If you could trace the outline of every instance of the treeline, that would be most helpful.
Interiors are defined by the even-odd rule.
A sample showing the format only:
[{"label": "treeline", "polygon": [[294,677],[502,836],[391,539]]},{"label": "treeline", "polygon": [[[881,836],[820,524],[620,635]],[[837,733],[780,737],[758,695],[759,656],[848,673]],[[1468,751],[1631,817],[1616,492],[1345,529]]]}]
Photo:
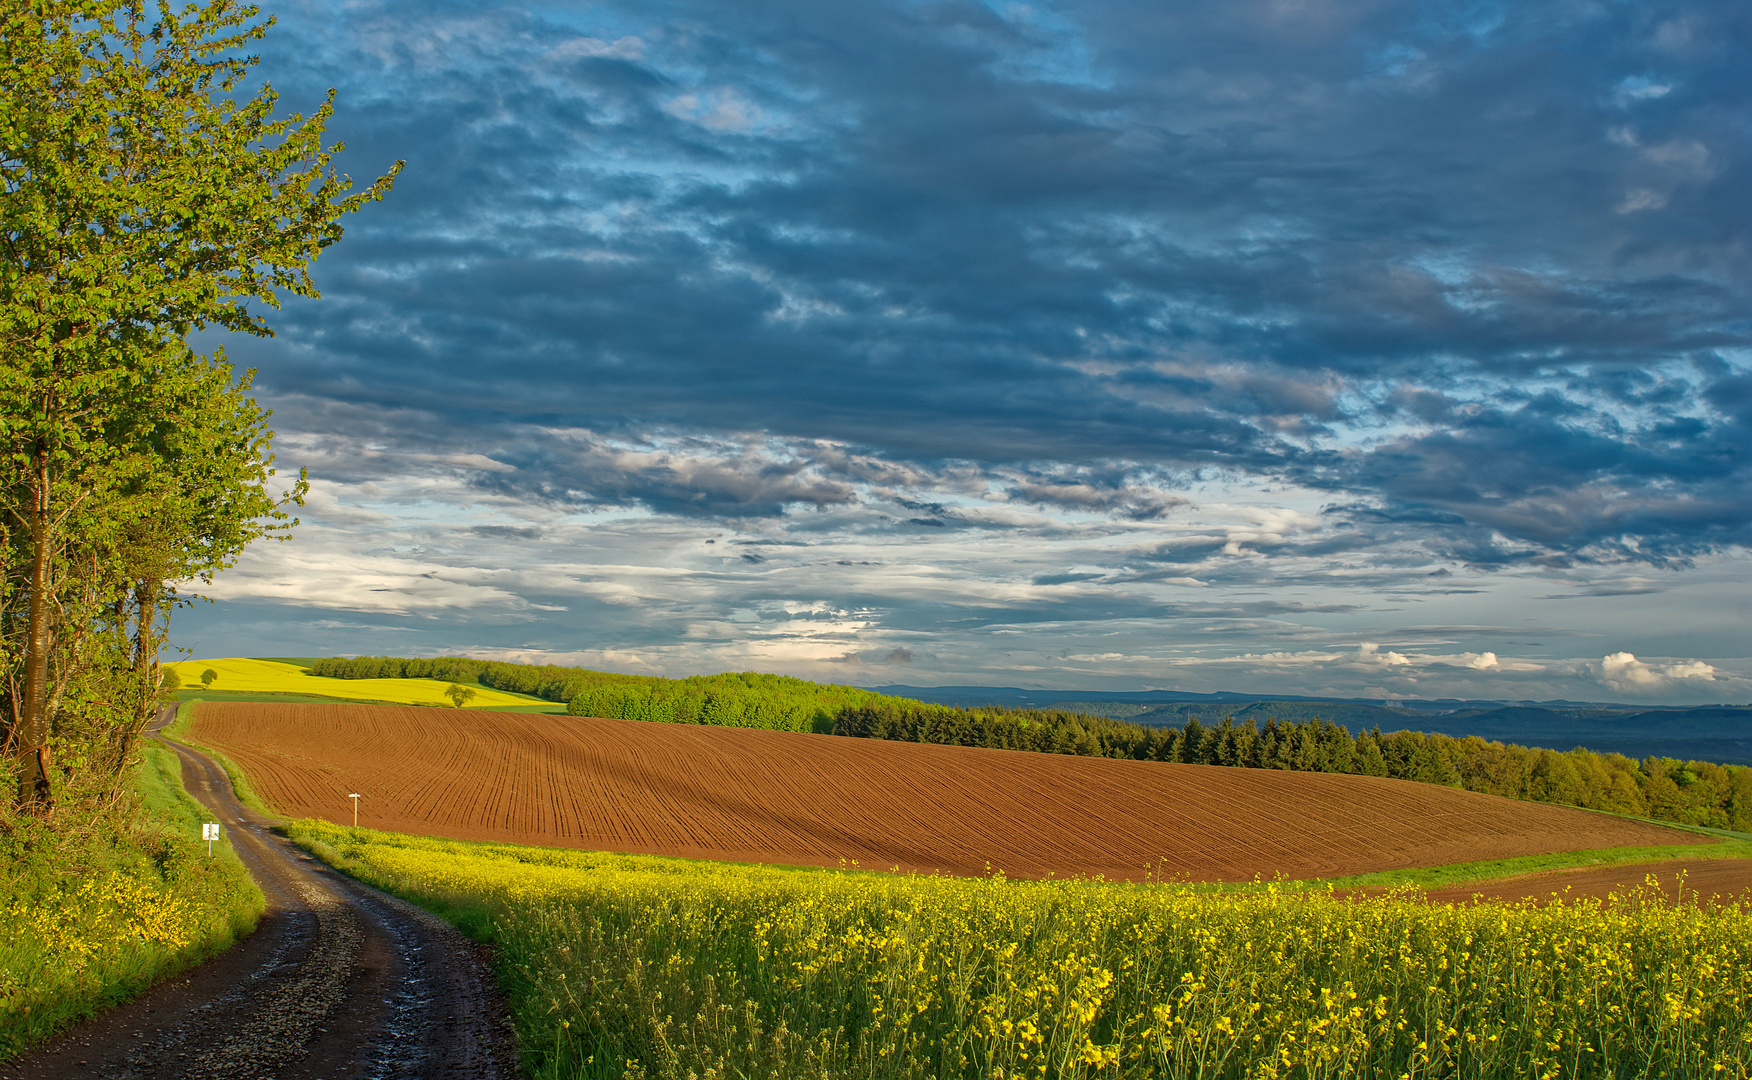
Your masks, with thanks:
[{"label": "treeline", "polygon": [[338,678],[428,678],[479,684],[567,704],[570,715],[833,733],[844,736],[1103,757],[1389,777],[1696,825],[1752,832],[1752,768],[1652,757],[1642,761],[1578,748],[1567,752],[1410,731],[1383,732],[1377,727],[1356,734],[1324,719],[1205,724],[1193,717],[1182,727],[1153,727],[1065,709],[964,708],[925,703],[852,687],[758,673],[734,673],[673,679],[450,657],[419,659],[361,657],[317,661],[312,673]]},{"label": "treeline", "polygon": [[854,687],[813,682],[786,676],[748,672],[698,676],[679,679],[607,673],[572,667],[530,665],[454,657],[428,658],[357,657],[319,660],[310,668],[314,675],[348,679],[385,678],[425,678],[456,682],[475,682],[491,688],[566,703],[571,715],[827,733],[843,709],[877,703],[906,701]]},{"label": "treeline", "polygon": [[318,660],[310,669],[313,675],[345,679],[422,678],[461,683],[475,682],[490,688],[565,703],[589,689],[604,685],[663,683],[671,680],[642,676],[622,675],[569,667],[533,665],[461,657],[407,658],[361,656]]},{"label": "treeline", "polygon": [[1752,768],[1652,757],[1639,762],[1618,754],[1599,754],[1580,748],[1566,752],[1414,731],[1381,732],[1378,727],[1353,736],[1346,728],[1318,718],[1302,722],[1270,720],[1261,728],[1251,721],[1208,726],[1193,717],[1181,728],[1151,727],[1060,710],[960,708],[896,699],[842,710],[832,730],[835,734],[893,740],[1186,763],[1377,776],[1439,784],[1478,792],[1741,831],[1752,831]]}]

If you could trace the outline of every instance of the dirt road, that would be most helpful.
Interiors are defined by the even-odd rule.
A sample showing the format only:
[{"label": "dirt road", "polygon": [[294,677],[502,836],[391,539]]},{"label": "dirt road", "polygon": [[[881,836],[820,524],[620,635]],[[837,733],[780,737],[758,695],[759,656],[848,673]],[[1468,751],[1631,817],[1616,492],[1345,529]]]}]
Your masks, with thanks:
[{"label": "dirt road", "polygon": [[390,1080],[425,1078],[500,1080],[518,1072],[509,1027],[481,948],[440,920],[404,902],[343,877],[268,831],[267,822],[238,803],[225,772],[207,756],[171,742],[181,760],[185,787],[219,820],[268,900],[258,931],[226,953],[127,1004],[69,1030],[36,1051],[0,1065],[0,1080],[175,1078],[179,1080]]}]

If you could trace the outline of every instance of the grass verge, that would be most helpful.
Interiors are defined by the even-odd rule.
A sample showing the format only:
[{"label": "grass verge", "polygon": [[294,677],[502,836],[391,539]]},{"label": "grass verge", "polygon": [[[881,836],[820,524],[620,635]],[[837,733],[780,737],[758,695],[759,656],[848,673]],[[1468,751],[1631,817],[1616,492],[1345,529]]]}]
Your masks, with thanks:
[{"label": "grass verge", "polygon": [[198,750],[217,761],[225,771],[240,802],[264,817],[277,819],[282,816],[261,798],[250,783],[246,773],[220,751],[197,741],[191,737],[190,730],[198,701],[184,701],[179,704],[175,718],[162,732],[163,736]]},{"label": "grass verge", "polygon": [[1752,858],[1752,843],[1737,841],[1711,845],[1677,845],[1630,847],[1575,851],[1506,859],[1453,864],[1438,867],[1383,871],[1295,884],[1307,887],[1347,889],[1351,888],[1404,887],[1431,889],[1516,877],[1557,870],[1650,863],[1682,859]]},{"label": "grass verge", "polygon": [[307,849],[349,873],[436,910],[496,944],[529,1076],[548,1078],[825,1077],[1009,1078],[1355,1076],[1752,1076],[1752,915],[1738,909],[1668,904],[1640,891],[1617,903],[1454,906],[1407,902],[1405,894],[1356,901],[1270,883],[1214,894],[1178,886],[951,878],[760,867],[436,840],[296,820],[286,831]]},{"label": "grass verge", "polygon": [[6,811],[0,822],[0,861],[8,870],[0,892],[0,1059],[11,1057],[68,1025],[115,1005],[221,951],[254,929],[264,907],[263,897],[227,843],[216,844],[209,859],[198,828],[207,815],[181,787],[179,760],[166,747],[148,745],[129,774],[104,788],[82,789],[72,780],[63,787],[56,813],[48,819]]}]

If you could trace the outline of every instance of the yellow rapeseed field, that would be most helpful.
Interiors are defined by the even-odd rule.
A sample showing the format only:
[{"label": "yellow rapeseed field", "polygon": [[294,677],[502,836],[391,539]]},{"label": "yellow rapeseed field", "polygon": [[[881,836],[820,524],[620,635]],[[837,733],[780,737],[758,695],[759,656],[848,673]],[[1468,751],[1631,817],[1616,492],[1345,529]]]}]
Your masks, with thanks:
[{"label": "yellow rapeseed field", "polygon": [[[333,697],[394,703],[451,706],[445,692],[448,683],[425,679],[342,679],[314,676],[296,665],[266,660],[228,658],[171,662],[164,666],[175,670],[184,688],[200,688],[202,672],[211,669],[217,676],[210,688],[221,692],[278,693]],[[478,685],[468,707],[505,706],[529,706],[531,700]]]},{"label": "yellow rapeseed field", "polygon": [[1023,882],[778,869],[427,840],[305,822],[293,834],[314,851],[361,876],[489,927],[513,970],[519,1031],[536,1075],[630,1078],[833,1077],[1093,1078],[1098,1077],[1740,1077],[1752,1071],[1752,916],[1735,908],[1666,905],[1648,893],[1609,904],[1434,906],[1409,893],[1364,900],[1272,886],[1229,892],[1080,881]]}]

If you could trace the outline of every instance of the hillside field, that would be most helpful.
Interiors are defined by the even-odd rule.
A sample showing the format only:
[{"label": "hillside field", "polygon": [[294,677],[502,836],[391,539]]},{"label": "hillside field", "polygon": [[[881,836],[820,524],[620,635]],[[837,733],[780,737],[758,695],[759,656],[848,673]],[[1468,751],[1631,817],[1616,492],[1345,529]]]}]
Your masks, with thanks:
[{"label": "hillside field", "polygon": [[1530,803],[1385,778],[1076,757],[772,731],[585,718],[367,705],[304,705],[206,702],[196,707],[189,738],[223,752],[242,768],[261,797],[285,814],[350,824],[349,792],[359,792],[361,826],[450,838],[753,862],[977,874],[993,868],[1015,877],[1086,875],[1214,881],[1322,877],[1588,849],[1710,843],[1694,834],[1566,807]]},{"label": "hillside field", "polygon": [[[184,689],[201,689],[200,675],[211,668],[218,676],[210,688],[217,694],[282,694],[343,699],[366,699],[398,704],[452,707],[452,702],[445,696],[446,682],[427,679],[339,679],[311,675],[301,666],[277,661],[237,658],[169,662],[163,666],[175,671]],[[530,698],[481,686],[470,686],[476,696],[468,702],[467,708],[526,707],[533,703]]]}]

